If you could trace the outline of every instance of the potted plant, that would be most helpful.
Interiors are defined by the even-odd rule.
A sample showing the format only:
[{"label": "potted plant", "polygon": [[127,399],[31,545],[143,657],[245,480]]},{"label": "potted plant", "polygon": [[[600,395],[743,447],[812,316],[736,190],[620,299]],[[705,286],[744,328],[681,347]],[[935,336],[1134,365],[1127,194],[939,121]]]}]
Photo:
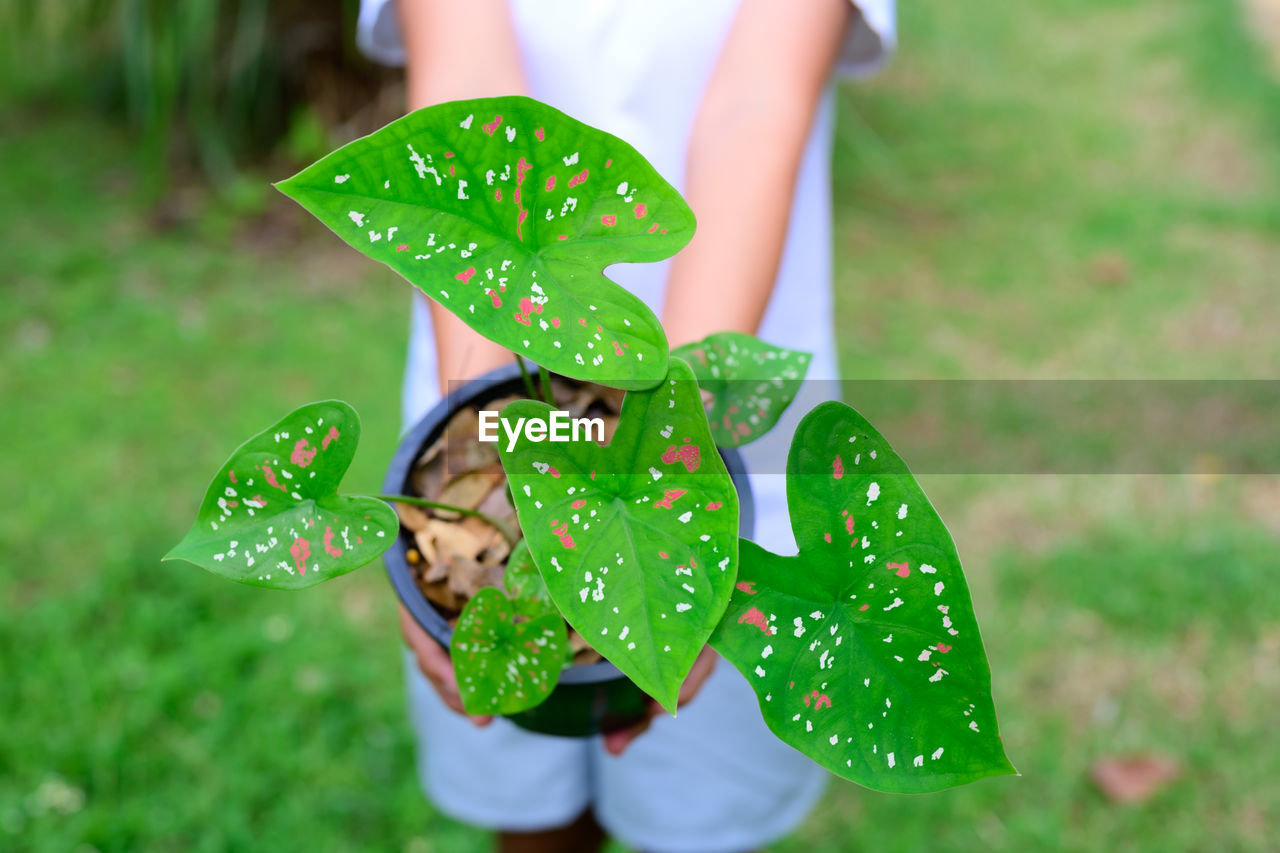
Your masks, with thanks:
[{"label": "potted plant", "polygon": [[[456,616],[492,577],[492,564],[500,560],[506,572],[496,583],[517,599],[547,596],[525,543],[503,533],[518,529],[504,476],[495,476],[496,445],[479,442],[479,413],[499,409],[503,402],[520,396],[541,397],[532,377],[511,363],[452,391],[404,435],[388,470],[382,493],[389,496],[404,495],[434,499],[433,511],[400,504],[401,528],[397,542],[383,555],[392,584],[409,613],[441,646],[450,647]],[[574,664],[563,669],[553,691],[538,705],[506,715],[514,722],[536,732],[579,737],[627,727],[647,717],[650,698],[571,630],[567,657]],[[579,385],[557,377],[545,393],[570,415],[601,415],[601,438],[611,438],[621,397],[600,385]],[[754,520],[749,484],[738,452],[725,448],[721,454],[739,495],[739,531],[750,536]],[[488,523],[473,516],[450,520],[454,513],[439,506],[457,506],[462,513],[484,509],[497,515]],[[480,535],[461,535],[446,525],[465,524]],[[474,681],[462,686],[476,692]]]},{"label": "potted plant", "polygon": [[[503,586],[478,590],[459,615],[450,649],[464,705],[470,713],[518,714],[537,707],[554,690],[566,662],[566,622],[638,688],[674,714],[679,688],[702,647],[710,642],[754,687],[765,722],[777,736],[840,776],[879,790],[921,793],[1013,771],[998,737],[988,665],[953,539],[909,470],[876,429],[843,402],[823,402],[803,417],[792,439],[787,465],[788,507],[800,554],[782,558],[740,537],[738,491],[715,447],[732,447],[758,437],[775,424],[803,376],[808,357],[729,332],[671,351],[653,312],[601,272],[612,263],[662,260],[680,250],[693,234],[694,216],[677,192],[627,143],[526,97],[455,101],[418,111],[332,153],[278,186],[349,243],[390,266],[485,337],[538,364],[541,383],[488,419],[521,534]],[[241,582],[281,588],[302,588],[366,565],[396,542],[400,523],[386,500],[432,506],[444,514],[478,510],[405,496],[340,496],[336,490],[358,442],[359,420],[347,404],[330,401],[303,406],[238,449],[215,476],[189,533],[169,554]],[[625,391],[611,441],[560,439],[554,396],[545,390],[552,374]]]}]

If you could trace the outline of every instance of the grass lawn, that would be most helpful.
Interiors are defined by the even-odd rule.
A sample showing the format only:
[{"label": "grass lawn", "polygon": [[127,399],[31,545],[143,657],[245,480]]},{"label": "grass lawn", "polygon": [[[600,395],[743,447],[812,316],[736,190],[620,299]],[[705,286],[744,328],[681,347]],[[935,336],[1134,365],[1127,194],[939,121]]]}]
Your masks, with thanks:
[{"label": "grass lawn", "polygon": [[[303,401],[340,395],[363,414],[365,438],[346,489],[374,491],[395,443],[408,288],[275,200],[259,215],[234,215],[193,189],[178,193],[161,228],[143,203],[129,140],[94,118],[26,105],[0,113],[0,252],[6,276],[0,308],[0,487],[8,498],[0,525],[0,849],[28,850],[484,850],[487,837],[438,815],[418,793],[404,716],[393,597],[376,567],[299,595],[251,590],[158,558],[187,528],[205,483],[236,442]],[[837,164],[838,316],[846,375],[856,378],[1278,378],[1280,355],[1280,93],[1233,7],[1207,0],[1043,1],[1028,5],[903,4],[901,57],[876,81],[843,91]],[[982,623],[1007,752],[1023,774],[930,796],[891,796],[835,783],[817,814],[777,851],[1272,849],[1280,821],[1280,746],[1270,728],[1280,699],[1280,477],[928,475],[923,482],[959,542]],[[1140,806],[1111,804],[1088,780],[1098,758],[1152,751],[1180,761],[1182,776]]]}]

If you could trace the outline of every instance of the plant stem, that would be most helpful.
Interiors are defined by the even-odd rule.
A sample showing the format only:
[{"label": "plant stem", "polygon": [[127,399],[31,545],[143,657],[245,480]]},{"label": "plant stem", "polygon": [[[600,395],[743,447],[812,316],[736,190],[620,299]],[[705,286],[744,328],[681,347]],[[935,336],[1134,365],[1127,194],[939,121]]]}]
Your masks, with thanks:
[{"label": "plant stem", "polygon": [[518,363],[527,393],[530,399],[538,399],[538,394],[529,371],[526,363],[522,356],[517,353],[513,353]]},{"label": "plant stem", "polygon": [[555,404],[551,384],[551,374],[545,367],[539,366],[539,377],[544,401],[550,406],[554,408]]},{"label": "plant stem", "polygon": [[469,509],[422,498],[399,495],[377,495],[376,498],[381,500],[452,512],[477,518],[496,528],[512,547],[516,545],[519,539],[518,535],[503,521],[476,510]]}]

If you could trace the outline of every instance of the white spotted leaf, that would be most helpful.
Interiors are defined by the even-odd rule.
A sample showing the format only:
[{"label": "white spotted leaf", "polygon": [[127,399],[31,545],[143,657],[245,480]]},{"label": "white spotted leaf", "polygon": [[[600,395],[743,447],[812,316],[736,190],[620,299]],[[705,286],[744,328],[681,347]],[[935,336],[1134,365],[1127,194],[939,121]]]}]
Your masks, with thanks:
[{"label": "white spotted leaf", "polygon": [[[734,485],[710,437],[697,385],[688,364],[673,357],[667,380],[652,390],[627,392],[616,431],[607,448],[590,441],[534,442],[522,433],[513,450],[499,447],[523,533],[553,601],[570,625],[635,683],[674,713],[680,686],[721,615],[731,594],[737,567],[738,500]],[[544,403],[519,399],[502,409],[503,434],[522,418],[546,419],[552,410]]]},{"label": "white spotted leaf", "polygon": [[548,592],[531,554],[527,540],[522,538],[514,547],[509,555],[503,576],[505,588],[510,599],[527,601],[531,604],[541,603],[553,609]]},{"label": "white spotted leaf", "polygon": [[733,447],[744,445],[761,437],[774,427],[799,390],[811,359],[810,353],[773,346],[753,336],[737,332],[718,332],[698,341],[674,349],[671,353],[689,362],[702,389],[711,395],[707,410],[712,434],[718,446]]},{"label": "white spotted leaf", "polygon": [[450,653],[462,703],[468,714],[512,714],[532,708],[545,700],[555,687],[569,647],[563,619],[546,603],[530,598],[509,599],[497,588],[485,587],[469,600],[460,615],[450,643]]},{"label": "white spotted leaf", "polygon": [[378,499],[337,495],[338,486],[352,459],[359,439],[360,423],[356,412],[345,402],[332,400],[305,405],[240,446],[213,477],[190,531],[163,559],[182,559],[227,578],[250,585],[284,589],[304,588],[357,569],[381,555],[395,540],[399,523],[393,510]]},{"label": "white spotted leaf", "polygon": [[792,443],[787,466],[788,506],[799,554],[784,558],[744,540],[737,586],[724,619],[712,638],[712,645],[744,674],[757,693],[765,722],[778,737],[838,775],[874,789],[893,792],[928,792],[1014,771],[1003,751],[990,690],[990,671],[955,546],[945,526],[902,460],[866,420],[842,402],[817,405],[801,422]]},{"label": "white spotted leaf", "polygon": [[641,300],[602,274],[611,263],[659,261],[680,251],[694,233],[694,216],[679,194],[630,144],[527,97],[514,96],[451,102],[418,110],[337,150],[277,186],[361,252],[388,265],[482,335],[558,373],[623,388],[652,387],[666,375],[668,351],[665,335],[655,315]]},{"label": "white spotted leaf", "polygon": [[[520,603],[525,615],[530,617],[544,613],[554,613],[559,620],[563,619],[553,602],[530,551],[527,539],[522,538],[513,549],[507,561],[504,577],[504,584],[509,598]],[[573,666],[574,650],[571,643],[566,643],[564,647],[565,658],[564,667]]]}]

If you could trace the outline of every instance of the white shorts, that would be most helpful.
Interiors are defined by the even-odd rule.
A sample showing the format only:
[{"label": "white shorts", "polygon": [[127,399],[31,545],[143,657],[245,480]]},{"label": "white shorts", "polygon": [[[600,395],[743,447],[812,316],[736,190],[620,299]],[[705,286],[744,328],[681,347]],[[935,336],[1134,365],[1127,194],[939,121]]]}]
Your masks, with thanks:
[{"label": "white shorts", "polygon": [[534,831],[566,825],[590,806],[606,832],[634,848],[665,853],[716,853],[757,848],[787,834],[810,810],[825,787],[827,774],[817,765],[776,738],[762,722],[754,692],[731,664],[720,659],[700,693],[673,718],[662,715],[617,758],[604,752],[601,738],[564,738],[530,733],[499,717],[482,729],[444,706],[418,669],[413,654],[404,652],[412,720],[417,735],[419,776],[429,800],[445,814],[478,826],[509,831]]}]

